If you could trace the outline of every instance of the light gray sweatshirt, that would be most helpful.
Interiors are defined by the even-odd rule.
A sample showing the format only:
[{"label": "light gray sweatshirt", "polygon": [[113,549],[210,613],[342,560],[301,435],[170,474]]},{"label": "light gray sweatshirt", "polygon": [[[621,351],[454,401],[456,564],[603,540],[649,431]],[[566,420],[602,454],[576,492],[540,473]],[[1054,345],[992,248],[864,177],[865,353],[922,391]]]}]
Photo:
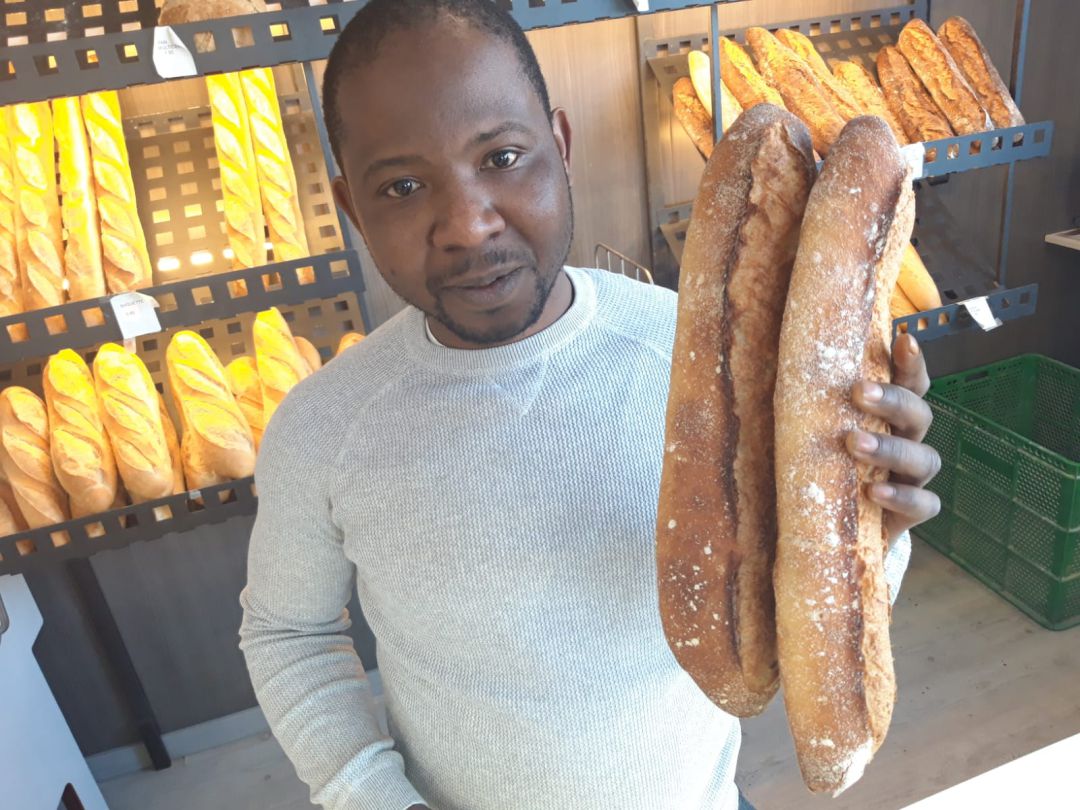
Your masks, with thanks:
[{"label": "light gray sweatshirt", "polygon": [[[654,536],[677,296],[668,291],[601,271],[566,268],[574,287],[574,303],[561,319],[537,335],[505,347],[468,351],[437,346],[426,338],[423,313],[409,307],[294,390],[278,410],[264,437],[256,475],[260,504],[250,548],[241,643],[260,705],[278,739],[317,802],[333,810],[401,810],[421,801],[438,810],[727,810],[738,803],[733,777],[741,738],[738,721],[713,705],[679,667],[664,638],[658,608]],[[376,640],[390,735],[379,730],[367,679],[348,636],[347,604],[354,584]],[[894,545],[886,567],[895,594],[911,549],[906,537]]]}]

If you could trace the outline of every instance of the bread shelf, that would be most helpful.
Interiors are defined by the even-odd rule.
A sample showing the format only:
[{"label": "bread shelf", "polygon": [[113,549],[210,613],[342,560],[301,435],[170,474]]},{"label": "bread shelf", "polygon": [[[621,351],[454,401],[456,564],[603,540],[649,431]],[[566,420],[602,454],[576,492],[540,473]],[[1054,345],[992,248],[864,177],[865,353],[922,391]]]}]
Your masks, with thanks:
[{"label": "bread shelf", "polygon": [[1080,251],[1080,228],[1075,228],[1045,235],[1045,243]]}]

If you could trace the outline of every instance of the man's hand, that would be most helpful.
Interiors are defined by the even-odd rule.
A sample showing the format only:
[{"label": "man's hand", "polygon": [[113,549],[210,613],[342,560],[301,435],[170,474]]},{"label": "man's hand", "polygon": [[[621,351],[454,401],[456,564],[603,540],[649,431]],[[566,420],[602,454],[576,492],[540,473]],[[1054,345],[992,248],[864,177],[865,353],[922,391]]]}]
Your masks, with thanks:
[{"label": "man's hand", "polygon": [[892,355],[892,384],[884,385],[863,381],[856,384],[853,390],[853,402],[860,410],[883,419],[891,426],[892,435],[874,434],[853,430],[846,441],[853,458],[890,471],[889,483],[872,484],[867,495],[885,510],[885,523],[890,543],[905,531],[936,516],[941,508],[937,495],[923,488],[940,470],[942,460],[934,449],[921,443],[932,422],[932,411],[923,398],[929,387],[929,379],[924,358],[914,337],[902,334],[894,343]]}]

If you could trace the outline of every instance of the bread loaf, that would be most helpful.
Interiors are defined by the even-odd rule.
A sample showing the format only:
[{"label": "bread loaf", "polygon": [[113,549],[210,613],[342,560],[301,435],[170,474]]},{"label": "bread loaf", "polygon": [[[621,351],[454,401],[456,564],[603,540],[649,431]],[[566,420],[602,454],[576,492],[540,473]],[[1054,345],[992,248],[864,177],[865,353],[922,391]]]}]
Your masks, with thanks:
[{"label": "bread loaf", "polygon": [[365,337],[364,335],[356,332],[349,332],[342,336],[339,342],[335,356],[335,357],[340,355],[347,349],[363,341]]},{"label": "bread loaf", "polygon": [[159,394],[158,398],[159,408],[163,429],[171,463],[173,478],[173,494],[179,494],[187,490],[184,474],[179,440],[175,426],[165,404],[164,398]]},{"label": "bread loaf", "polygon": [[942,307],[942,300],[934,282],[917,251],[912,245],[908,244],[905,248],[902,258],[897,284],[904,294],[919,311],[926,311]]},{"label": "bread loaf", "polygon": [[[209,20],[265,12],[267,8],[263,0],[164,0],[159,13],[158,22],[162,26]],[[200,32],[195,34],[194,41],[197,51],[202,52],[213,50],[213,34]],[[238,33],[234,33],[236,47],[249,47],[254,45],[254,38],[250,30],[240,29]]]},{"label": "bread loaf", "polygon": [[247,355],[231,361],[226,367],[226,374],[231,390],[252,433],[256,450],[260,447],[265,423],[261,383],[255,359]]},{"label": "bread loaf", "polygon": [[322,368],[322,358],[317,348],[308,339],[301,336],[295,336],[294,341],[309,370],[309,374],[316,372]]},{"label": "bread loaf", "polygon": [[153,278],[144,230],[139,216],[118,97],[115,91],[104,91],[81,96],[83,114],[90,142],[96,196],[100,219],[104,274],[109,292],[116,293],[137,290],[152,285]]},{"label": "bread loaf", "polygon": [[[688,54],[689,71],[693,89],[709,117],[710,143],[712,140],[712,124],[713,112],[711,59],[704,51],[694,50]],[[742,112],[742,107],[721,78],[720,84],[721,98],[721,123],[725,133]]]},{"label": "bread loaf", "polygon": [[66,243],[64,255],[65,275],[68,286],[68,298],[75,301],[100,297],[107,294],[102,261],[101,238],[88,139],[78,98],[68,97],[52,101],[55,138],[57,143],[60,180],[62,222]]},{"label": "bread loaf", "polygon": [[854,408],[851,389],[858,380],[890,381],[890,302],[905,245],[911,235],[915,207],[910,170],[884,120],[864,116],[849,123],[834,146],[809,197],[781,332],[775,402],[778,540],[774,577],[780,673],[787,712],[804,781],[811,790],[838,793],[855,783],[884,739],[896,695],[889,636],[890,601],[883,566],[888,544],[880,508],[866,496],[866,485],[886,478],[887,472],[853,460],[844,442],[851,429],[887,433],[887,423]]},{"label": "bread loaf", "polygon": [[673,86],[673,107],[675,115],[702,156],[707,159],[712,153],[714,146],[714,135],[712,118],[698,97],[691,81],[688,77],[680,77]]},{"label": "bread loaf", "polygon": [[262,387],[264,414],[264,424],[269,424],[271,418],[289,390],[312,373],[300,352],[285,320],[275,307],[257,314],[253,329],[256,360]]},{"label": "bread loaf", "polygon": [[657,524],[657,565],[660,608],[666,637],[677,660],[712,701],[728,713],[744,717],[760,713],[777,689],[774,607],[771,576],[776,537],[772,404],[783,304],[797,247],[802,212],[817,170],[807,128],[794,116],[771,105],[757,105],[740,118],[709,160],[694,208],[683,258]]},{"label": "bread loaf", "polygon": [[890,317],[894,320],[918,314],[919,310],[904,293],[901,287],[897,285],[890,299]]},{"label": "bread loaf", "polygon": [[19,510],[29,528],[34,529],[66,521],[70,516],[67,497],[56,478],[50,453],[48,414],[45,403],[30,390],[18,386],[11,386],[0,392],[0,460],[6,480],[10,483]]},{"label": "bread loaf", "polygon": [[73,517],[82,517],[109,510],[116,499],[118,478],[112,450],[103,424],[102,411],[95,389],[93,377],[83,358],[68,348],[50,357],[43,374],[43,386],[49,419],[51,455],[56,477],[69,496]]},{"label": "bread loaf", "polygon": [[173,336],[166,351],[166,358],[171,389],[182,424],[181,455],[185,462],[184,471],[189,485],[195,488],[252,475],[254,471],[255,449],[251,431],[232,393],[224,368],[214,351],[200,335],[189,331],[180,331]]},{"label": "bread loaf", "polygon": [[747,32],[747,40],[763,76],[770,85],[781,94],[788,109],[795,113],[807,126],[811,134],[815,150],[824,157],[846,123],[833,106],[825,90],[808,65],[789,49],[784,46],[768,31],[762,28],[749,28]]},{"label": "bread loaf", "polygon": [[752,59],[740,45],[725,37],[720,37],[721,61],[721,79],[745,111],[761,103],[769,103],[782,109],[786,106],[780,94],[769,85],[756,68]]},{"label": "bread loaf", "polygon": [[10,115],[6,108],[0,108],[0,318],[24,312],[23,295],[19,271],[16,230],[17,198],[13,156],[8,126]]},{"label": "bread loaf", "polygon": [[61,305],[65,299],[61,219],[56,174],[52,115],[47,101],[13,105],[8,108],[8,126],[13,160],[16,201],[15,218],[18,258],[24,302],[27,309],[37,309]]},{"label": "bread loaf", "polygon": [[[284,131],[273,73],[270,68],[257,68],[239,73],[245,102],[250,122],[251,134],[263,211],[268,228],[275,261],[285,261],[303,258],[310,255],[300,207],[295,173]],[[313,270],[307,269],[307,278],[300,278],[302,284],[314,282]]]},{"label": "bread loaf", "polygon": [[173,472],[158,402],[158,394],[151,376],[140,358],[117,344],[107,343],[99,349],[93,363],[95,385],[102,408],[103,421],[113,450],[119,474],[132,501],[138,503],[168,496],[173,492]]},{"label": "bread loaf", "polygon": [[899,49],[905,57],[957,134],[964,135],[985,131],[991,128],[990,117],[975,92],[963,76],[949,52],[926,22],[919,18],[914,18],[902,29],[898,42]]},{"label": "bread loaf", "polygon": [[[25,531],[29,528],[16,501],[11,485],[6,479],[0,466],[0,538],[18,532]],[[2,446],[0,446],[0,459],[3,452]]]},{"label": "bread loaf", "polygon": [[892,112],[887,103],[880,87],[871,73],[858,62],[850,61],[841,61],[834,64],[834,74],[847,88],[859,106],[863,114],[881,117],[887,122],[900,145],[907,145],[909,141],[903,126]]},{"label": "bread loaf", "polygon": [[266,265],[266,238],[255,158],[251,140],[250,121],[239,75],[235,73],[207,76],[215,144],[219,165],[227,236],[233,255],[233,267],[237,269]]},{"label": "bread loaf", "polygon": [[879,52],[877,58],[877,68],[884,96],[889,107],[902,125],[910,142],[924,142],[954,137],[954,133],[949,122],[925,89],[901,52],[893,46],[885,46]]},{"label": "bread loaf", "polygon": [[861,106],[845,85],[834,76],[808,37],[798,31],[787,29],[779,29],[775,35],[780,42],[791,50],[809,66],[824,89],[829,101],[845,122],[864,113]]},{"label": "bread loaf", "polygon": [[996,69],[989,55],[971,25],[962,17],[951,17],[943,23],[938,32],[939,38],[991,117],[994,126],[1001,128],[1023,126],[1025,122],[1005,83]]}]

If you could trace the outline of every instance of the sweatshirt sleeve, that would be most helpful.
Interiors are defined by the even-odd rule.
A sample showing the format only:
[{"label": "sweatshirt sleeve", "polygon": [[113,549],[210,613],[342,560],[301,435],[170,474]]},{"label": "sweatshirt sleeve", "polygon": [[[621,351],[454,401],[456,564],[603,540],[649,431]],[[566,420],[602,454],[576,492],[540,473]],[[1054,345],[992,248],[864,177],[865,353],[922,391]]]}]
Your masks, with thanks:
[{"label": "sweatshirt sleeve", "polygon": [[369,683],[351,638],[344,633],[350,625],[347,606],[355,580],[355,566],[345,557],[341,533],[333,522],[330,508],[331,464],[319,461],[300,424],[289,425],[293,402],[286,402],[270,425],[260,450],[256,473],[259,507],[249,547],[247,584],[240,597],[243,610],[240,644],[259,703],[273,732],[303,781],[309,785],[313,802],[331,810],[401,810],[425,802],[405,776],[403,759],[379,726]]},{"label": "sweatshirt sleeve", "polygon": [[885,576],[888,584],[891,604],[895,604],[903,578],[909,563],[911,551],[911,542],[910,533],[905,531],[890,547],[884,561]]}]

